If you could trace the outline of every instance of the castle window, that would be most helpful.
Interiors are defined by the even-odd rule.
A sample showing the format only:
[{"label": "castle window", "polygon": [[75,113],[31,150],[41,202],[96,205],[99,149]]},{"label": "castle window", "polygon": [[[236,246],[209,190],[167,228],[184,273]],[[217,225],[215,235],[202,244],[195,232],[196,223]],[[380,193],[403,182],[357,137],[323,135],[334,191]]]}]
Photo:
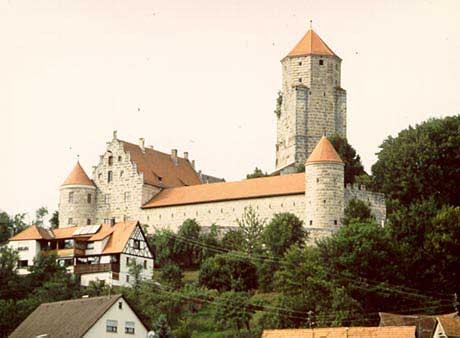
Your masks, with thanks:
[{"label": "castle window", "polygon": [[313,225],[313,221],[311,219],[309,222],[309,225]]},{"label": "castle window", "polygon": [[87,219],[87,225],[90,225],[91,223],[91,219]]},{"label": "castle window", "polygon": [[223,209],[219,210],[222,212],[220,213],[223,213]]},{"label": "castle window", "polygon": [[319,61],[319,65],[323,65],[324,64],[324,60],[320,59]]},{"label": "castle window", "polygon": [[107,182],[110,183],[113,179],[113,173],[112,171],[108,171]]},{"label": "castle window", "polygon": [[319,178],[318,179],[317,177],[316,182],[319,183]]},{"label": "castle window", "polygon": [[91,204],[92,195],[91,194],[87,194],[87,203]]},{"label": "castle window", "polygon": [[73,219],[72,218],[68,218],[68,225],[72,225],[73,223]]},{"label": "castle window", "polygon": [[124,202],[126,203],[130,201],[130,192],[124,192]]},{"label": "castle window", "polygon": [[119,175],[121,179],[122,176],[123,177],[124,172],[122,171],[121,170]]},{"label": "castle window", "polygon": [[108,159],[108,164],[110,167],[113,163],[113,156],[109,156]]},{"label": "castle window", "polygon": [[118,162],[121,162],[122,161],[122,157],[120,156],[118,156]]},{"label": "castle window", "polygon": [[334,225],[337,225],[338,224],[337,220],[334,220]]},{"label": "castle window", "polygon": [[301,66],[302,66],[302,62],[298,62],[298,65]]},{"label": "castle window", "polygon": [[297,80],[301,83],[302,82],[302,78],[300,78]]},{"label": "castle window", "polygon": [[324,205],[326,202],[326,200],[323,200]]},{"label": "castle window", "polygon": [[99,181],[102,177],[102,173],[99,173],[98,176]]},{"label": "castle window", "polygon": [[110,204],[110,194],[105,194],[104,199],[105,197],[105,204],[108,205]]},{"label": "castle window", "polygon": [[74,192],[69,192],[68,201],[69,203],[73,203],[74,199]]}]

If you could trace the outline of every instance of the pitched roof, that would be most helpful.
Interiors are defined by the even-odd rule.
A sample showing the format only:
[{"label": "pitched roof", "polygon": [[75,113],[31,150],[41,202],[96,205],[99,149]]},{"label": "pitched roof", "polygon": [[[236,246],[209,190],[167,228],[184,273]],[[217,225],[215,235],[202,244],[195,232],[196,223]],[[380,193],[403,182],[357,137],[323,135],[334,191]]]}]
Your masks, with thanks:
[{"label": "pitched roof", "polygon": [[454,317],[439,316],[441,317],[437,317],[438,322],[439,322],[443,329],[445,334],[449,337],[451,337],[456,336],[454,337],[460,336],[460,318],[458,317],[452,318]]},{"label": "pitched roof", "polygon": [[9,239],[10,241],[23,240],[38,240],[42,239],[49,240],[54,238],[54,235],[52,231],[38,226],[36,225],[32,225],[27,228],[21,232]]},{"label": "pitched roof", "polygon": [[306,162],[307,163],[323,162],[344,163],[340,157],[328,139],[324,135],[318,143],[308,158]]},{"label": "pitched roof", "polygon": [[94,184],[81,166],[79,162],[77,162],[75,166],[71,172],[62,185],[62,186],[69,185],[83,185],[94,186]]},{"label": "pitched roof", "polygon": [[304,329],[292,329],[270,330],[264,330],[261,338],[311,338],[327,336],[329,338],[392,338],[396,337],[401,338],[415,338],[415,326],[400,326],[396,327],[344,327],[326,328]]},{"label": "pitched roof", "polygon": [[48,240],[55,239],[67,239],[79,237],[87,237],[87,241],[97,241],[105,239],[108,236],[110,236],[109,240],[102,252],[102,254],[114,253],[118,253],[122,252],[128,241],[132,233],[138,224],[138,221],[129,221],[125,222],[119,222],[112,226],[109,224],[102,224],[96,233],[85,235],[73,235],[75,231],[82,227],[72,227],[60,228],[52,230],[45,229],[34,225],[34,226],[29,227],[9,240],[37,240],[44,239]]},{"label": "pitched roof", "polygon": [[240,199],[247,199],[281,195],[302,194],[305,192],[305,177],[304,173],[249,179],[236,182],[225,182],[173,188],[163,190],[143,206],[143,208],[151,208],[167,206],[212,202]]},{"label": "pitched roof", "polygon": [[187,159],[178,157],[176,163],[172,159],[171,155],[146,147],[144,153],[139,146],[125,141],[121,141],[125,151],[130,153],[131,161],[136,163],[138,171],[143,173],[144,177],[144,182],[151,185],[161,187],[172,187],[194,185],[201,184],[201,182],[198,174]]},{"label": "pitched roof", "polygon": [[[410,326],[415,325],[417,329],[418,337],[421,338],[431,338],[436,326],[437,321],[436,319],[437,315],[424,315],[416,314],[410,315],[386,313],[381,312],[379,313],[380,321],[379,326],[383,327],[392,326]],[[452,317],[456,316],[456,313],[449,313],[451,314],[438,315],[438,317]]]},{"label": "pitched roof", "polygon": [[316,32],[310,29],[302,38],[297,44],[289,53],[287,56],[297,56],[316,55],[333,56],[337,56],[326,44],[318,35]]},{"label": "pitched roof", "polygon": [[50,337],[62,337],[73,338],[82,337],[112,305],[116,303],[122,296],[120,295],[107,296],[90,298],[83,298],[58,302],[42,304],[19,325],[9,337],[15,338],[36,337],[37,335],[46,334]]}]

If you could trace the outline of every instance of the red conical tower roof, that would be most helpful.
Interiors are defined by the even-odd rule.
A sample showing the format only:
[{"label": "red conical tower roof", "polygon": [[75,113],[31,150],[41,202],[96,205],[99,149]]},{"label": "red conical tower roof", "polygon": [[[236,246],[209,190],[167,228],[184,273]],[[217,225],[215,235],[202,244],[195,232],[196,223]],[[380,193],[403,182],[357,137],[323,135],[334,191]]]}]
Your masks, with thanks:
[{"label": "red conical tower roof", "polygon": [[72,171],[62,185],[83,185],[94,186],[94,184],[90,178],[87,175],[81,166],[79,162],[78,161]]},{"label": "red conical tower roof", "polygon": [[306,164],[312,163],[323,162],[328,162],[339,163],[343,164],[342,160],[328,139],[324,135],[318,143],[307,160]]},{"label": "red conical tower roof", "polygon": [[318,35],[316,32],[310,29],[303,37],[287,56],[299,56],[314,55],[333,56],[337,56],[326,44]]}]

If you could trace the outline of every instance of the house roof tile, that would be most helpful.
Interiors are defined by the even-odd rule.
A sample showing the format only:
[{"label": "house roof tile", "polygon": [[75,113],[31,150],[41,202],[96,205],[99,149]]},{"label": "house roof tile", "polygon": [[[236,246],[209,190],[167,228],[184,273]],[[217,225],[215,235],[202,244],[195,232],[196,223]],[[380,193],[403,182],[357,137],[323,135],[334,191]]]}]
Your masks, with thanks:
[{"label": "house roof tile", "polygon": [[264,330],[261,338],[313,338],[318,337],[339,338],[392,338],[396,337],[401,338],[415,338],[415,326],[398,326],[396,327],[351,327],[347,328],[345,327],[325,328],[303,329],[292,329],[270,330]]}]

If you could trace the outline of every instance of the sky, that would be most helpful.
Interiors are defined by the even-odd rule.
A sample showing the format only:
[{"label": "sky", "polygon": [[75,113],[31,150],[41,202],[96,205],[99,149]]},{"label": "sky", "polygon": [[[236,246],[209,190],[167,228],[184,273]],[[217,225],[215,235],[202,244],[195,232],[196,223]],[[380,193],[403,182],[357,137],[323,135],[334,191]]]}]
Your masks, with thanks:
[{"label": "sky", "polygon": [[458,114],[460,103],[460,0],[413,1],[351,0],[310,1],[238,0],[132,0],[128,1],[86,0],[0,0],[0,209],[10,213],[32,212],[44,205],[52,212],[57,209],[60,186],[73,167],[78,157],[89,175],[116,129],[120,139],[135,143],[144,136],[146,144],[166,152],[177,147],[180,155],[187,150],[203,172],[230,180],[240,180],[257,166],[268,172],[274,170],[276,130],[275,99],[281,84],[281,60],[307,31],[311,19],[315,30],[342,60],[342,87],[347,90],[347,138],[360,155],[367,171],[371,170],[381,143],[390,135],[395,136],[401,130],[430,118]]}]

